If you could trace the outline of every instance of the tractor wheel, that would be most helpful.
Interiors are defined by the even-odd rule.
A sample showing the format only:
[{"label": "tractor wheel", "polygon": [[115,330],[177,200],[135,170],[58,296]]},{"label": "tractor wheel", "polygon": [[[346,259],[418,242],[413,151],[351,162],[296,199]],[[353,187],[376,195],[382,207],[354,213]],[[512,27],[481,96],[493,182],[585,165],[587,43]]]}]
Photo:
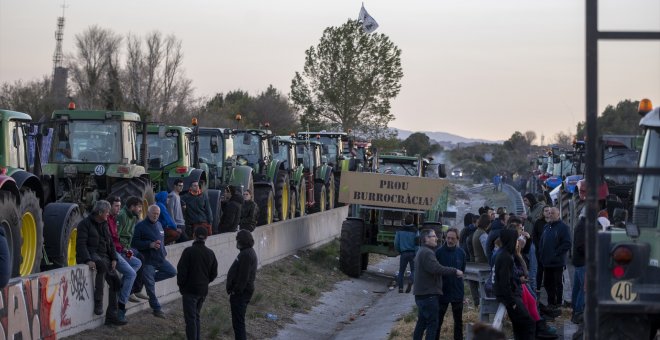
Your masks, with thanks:
[{"label": "tractor wheel", "polygon": [[369,253],[363,253],[361,256],[361,270],[367,270],[369,262]]},{"label": "tractor wheel", "polygon": [[296,210],[298,206],[298,200],[297,191],[295,190],[291,190],[291,198],[289,208],[289,215],[291,219],[295,218],[296,216]]},{"label": "tractor wheel", "polygon": [[258,225],[262,225],[271,224],[273,221],[275,202],[274,196],[273,192],[270,187],[264,186],[255,187],[255,191],[254,200],[257,205],[259,209],[257,221]]},{"label": "tractor wheel", "polygon": [[219,226],[221,218],[222,213],[221,202],[221,197],[222,193],[220,190],[210,189],[207,192],[212,211],[213,221],[211,222],[213,234],[219,234]]},{"label": "tractor wheel", "polygon": [[359,220],[345,220],[342,225],[341,231],[339,260],[340,264],[340,270],[348,276],[356,278],[360,276],[362,268],[362,261],[363,257],[361,253],[362,238],[363,232],[363,222]]},{"label": "tractor wheel", "polygon": [[306,215],[307,198],[307,194],[306,183],[305,179],[301,179],[298,190],[298,204],[296,208],[296,216],[301,217]]},{"label": "tractor wheel", "polygon": [[326,185],[327,201],[326,200],[327,208],[325,209],[332,209],[335,207],[336,193],[335,183],[335,179],[333,175],[330,175],[329,181]]},{"label": "tractor wheel", "polygon": [[35,193],[29,189],[22,190],[20,210],[21,220],[21,235],[22,237],[21,252],[22,259],[19,270],[18,275],[22,276],[26,276],[33,273],[39,272],[41,263],[43,243],[44,242],[43,233],[44,224],[42,210],[39,203],[39,200]]},{"label": "tractor wheel", "polygon": [[142,212],[138,219],[145,219],[148,206],[155,202],[155,196],[153,190],[149,182],[141,178],[133,178],[120,181],[112,185],[110,192],[113,195],[120,197],[124,203],[129,196],[134,196],[142,199]]},{"label": "tractor wheel", "polygon": [[602,313],[599,318],[598,339],[648,339],[650,334],[650,326],[646,315],[634,314],[624,314]]},{"label": "tractor wheel", "polygon": [[277,209],[277,213],[279,221],[283,221],[289,218],[290,200],[291,193],[288,174],[284,171],[280,171],[277,176],[275,184],[275,205]]},{"label": "tractor wheel", "polygon": [[4,231],[5,237],[7,241],[11,272],[11,277],[15,277],[19,275],[19,269],[21,262],[21,243],[20,214],[14,196],[8,192],[0,192],[0,226]]},{"label": "tractor wheel", "polygon": [[312,206],[311,212],[321,212],[325,211],[327,205],[326,198],[327,200],[326,190],[326,186],[322,183],[318,182],[314,184],[314,198],[315,202],[313,208]]},{"label": "tractor wheel", "polygon": [[77,224],[82,220],[82,215],[77,204],[73,203],[51,203],[46,206],[44,212],[44,220],[49,221],[49,227],[44,229],[44,248],[49,259],[52,263],[52,267],[49,265],[47,269],[51,269],[77,265],[76,263]]}]

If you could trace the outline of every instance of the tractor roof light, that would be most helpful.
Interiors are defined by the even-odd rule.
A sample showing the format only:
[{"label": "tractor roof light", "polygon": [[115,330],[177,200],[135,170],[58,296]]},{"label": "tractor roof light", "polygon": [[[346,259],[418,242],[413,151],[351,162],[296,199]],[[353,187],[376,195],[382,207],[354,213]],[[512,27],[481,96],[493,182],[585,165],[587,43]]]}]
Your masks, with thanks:
[{"label": "tractor roof light", "polygon": [[628,247],[624,246],[618,246],[612,253],[612,257],[615,262],[620,265],[625,265],[631,262],[633,258],[633,254],[632,250]]},{"label": "tractor roof light", "polygon": [[192,126],[197,126],[198,124],[198,119],[196,118],[192,118],[192,121],[191,122]]},{"label": "tractor roof light", "polygon": [[235,116],[235,120],[239,122],[243,119],[242,118],[240,114],[236,114]]},{"label": "tractor roof light", "polygon": [[653,105],[650,99],[645,98],[640,101],[638,109],[638,113],[642,116],[644,116],[653,109]]},{"label": "tractor roof light", "polygon": [[76,109],[76,105],[74,101],[70,101],[68,105],[68,110],[74,110]]},{"label": "tractor roof light", "polygon": [[267,121],[264,125],[267,130],[270,126],[270,123],[268,122]]}]

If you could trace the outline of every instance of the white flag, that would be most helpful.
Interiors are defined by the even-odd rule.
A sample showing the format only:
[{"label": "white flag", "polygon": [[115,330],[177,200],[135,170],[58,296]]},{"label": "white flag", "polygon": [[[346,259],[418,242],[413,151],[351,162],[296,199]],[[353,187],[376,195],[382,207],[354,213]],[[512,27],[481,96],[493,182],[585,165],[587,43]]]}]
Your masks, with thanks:
[{"label": "white flag", "polygon": [[364,5],[362,5],[359,15],[358,21],[362,22],[363,30],[367,33],[371,33],[375,31],[379,26],[378,24],[373,17],[370,16],[364,7]]}]

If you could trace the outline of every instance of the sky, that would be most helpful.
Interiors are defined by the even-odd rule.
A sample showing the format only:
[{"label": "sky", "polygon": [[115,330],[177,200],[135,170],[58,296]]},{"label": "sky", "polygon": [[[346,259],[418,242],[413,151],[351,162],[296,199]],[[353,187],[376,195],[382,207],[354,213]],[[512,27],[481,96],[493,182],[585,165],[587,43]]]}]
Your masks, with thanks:
[{"label": "sky", "polygon": [[[516,131],[534,130],[547,144],[557,132],[574,133],[577,122],[585,120],[585,0],[369,0],[363,5],[380,26],[376,32],[387,35],[402,51],[402,91],[391,103],[395,119],[389,126],[414,131],[442,131],[470,138],[506,140]],[[210,97],[217,93],[240,89],[256,95],[272,85],[287,96],[294,73],[302,71],[305,51],[318,43],[326,26],[342,26],[348,19],[356,19],[363,2],[354,0],[319,1],[315,0],[176,0],[66,0],[63,48],[65,55],[75,52],[74,37],[94,24],[123,35],[130,33],[142,36],[155,30],[174,35],[183,42],[185,76],[192,80],[196,96]],[[35,80],[52,73],[52,58],[55,47],[56,18],[62,15],[62,0],[0,0],[0,83]],[[660,41],[626,42],[599,43],[599,111],[622,100],[648,98],[660,105]],[[660,0],[600,0],[599,30],[660,30]]]}]

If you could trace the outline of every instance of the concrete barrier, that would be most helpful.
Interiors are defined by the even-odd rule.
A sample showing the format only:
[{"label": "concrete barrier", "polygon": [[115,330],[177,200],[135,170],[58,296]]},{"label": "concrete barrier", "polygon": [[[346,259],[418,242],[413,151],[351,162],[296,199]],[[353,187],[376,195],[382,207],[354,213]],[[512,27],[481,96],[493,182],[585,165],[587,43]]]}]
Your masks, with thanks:
[{"label": "concrete barrier", "polygon": [[[0,291],[0,340],[17,338],[28,339],[54,339],[72,335],[87,329],[98,327],[104,323],[104,316],[93,315],[93,275],[86,265],[79,265],[35,274],[27,277],[13,279],[6,288]],[[300,249],[314,248],[324,244],[339,236],[342,223],[348,212],[348,206],[257,228],[253,234],[260,267],[293,254]],[[215,253],[219,263],[219,276],[211,285],[219,284],[225,280],[227,271],[238,253],[236,246],[235,232],[210,236],[206,243]],[[156,293],[161,303],[167,303],[180,297],[175,277],[156,284]],[[191,242],[168,246],[168,259],[175,267],[183,251]],[[145,301],[137,304],[131,303],[127,306],[127,315],[150,308]],[[107,286],[105,296],[107,301]]]}]

